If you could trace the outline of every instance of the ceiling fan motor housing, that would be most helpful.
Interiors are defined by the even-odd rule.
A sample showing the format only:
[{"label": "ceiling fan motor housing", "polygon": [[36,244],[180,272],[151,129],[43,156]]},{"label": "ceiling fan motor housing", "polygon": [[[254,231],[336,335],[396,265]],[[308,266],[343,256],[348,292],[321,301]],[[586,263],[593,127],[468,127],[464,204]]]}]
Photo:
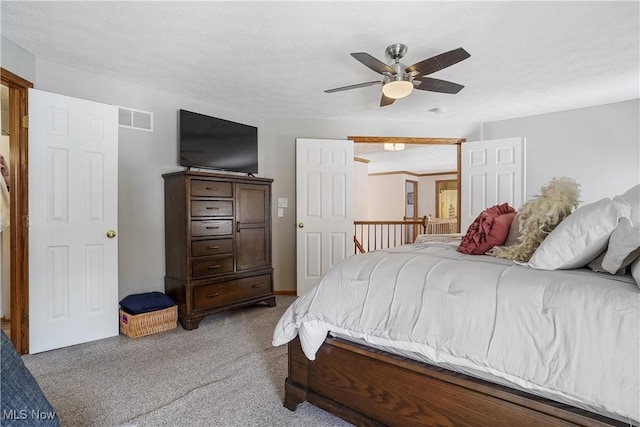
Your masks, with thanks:
[{"label": "ceiling fan motor housing", "polygon": [[412,74],[406,72],[407,66],[399,62],[399,59],[405,55],[408,49],[406,45],[399,43],[397,43],[386,47],[386,55],[390,58],[394,60],[394,63],[389,65],[395,72],[395,74],[386,73],[383,82],[383,86],[389,82],[405,81],[413,83]]},{"label": "ceiling fan motor housing", "polygon": [[393,68],[397,70],[395,75],[387,74],[385,75],[383,84],[395,81],[404,81],[413,82],[412,75],[404,71],[405,66],[400,63],[389,65]]},{"label": "ceiling fan motor housing", "polygon": [[401,58],[407,53],[408,49],[407,45],[401,43],[397,43],[391,45],[386,48],[386,55],[390,58],[397,62],[400,58]]}]

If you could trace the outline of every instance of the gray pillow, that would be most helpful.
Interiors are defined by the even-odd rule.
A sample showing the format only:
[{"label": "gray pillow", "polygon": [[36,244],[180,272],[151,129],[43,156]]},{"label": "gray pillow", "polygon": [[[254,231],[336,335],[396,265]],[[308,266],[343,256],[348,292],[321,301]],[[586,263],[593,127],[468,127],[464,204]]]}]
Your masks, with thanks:
[{"label": "gray pillow", "polygon": [[631,209],[631,215],[626,218],[621,218],[617,226],[611,235],[608,243],[608,247],[602,262],[602,267],[608,272],[612,274],[634,261],[632,254],[640,247],[640,185],[636,185],[623,194],[614,198],[622,201],[628,204]]},{"label": "gray pillow", "polygon": [[620,266],[618,270],[612,273],[603,267],[602,263],[607,251],[603,251],[600,255],[589,263],[588,266],[592,271],[612,274],[619,275],[627,273],[628,268],[631,264],[640,259],[640,247],[630,253],[623,261]]},{"label": "gray pillow", "polygon": [[521,234],[520,227],[520,217],[517,213],[513,220],[510,226],[508,235],[506,240],[503,246],[507,247],[516,245],[520,243],[520,239]]},{"label": "gray pillow", "polygon": [[22,426],[20,427],[42,426],[51,427],[60,425],[58,416],[44,395],[35,379],[16,352],[14,346],[4,332],[1,332],[1,347],[0,392],[1,398],[0,406],[2,410],[0,416],[0,425],[7,427]]}]

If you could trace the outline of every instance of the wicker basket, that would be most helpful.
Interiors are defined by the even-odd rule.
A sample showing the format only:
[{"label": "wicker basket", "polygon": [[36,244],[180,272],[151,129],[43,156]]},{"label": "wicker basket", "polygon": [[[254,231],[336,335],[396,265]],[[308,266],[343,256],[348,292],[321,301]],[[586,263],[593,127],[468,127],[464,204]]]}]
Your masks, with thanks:
[{"label": "wicker basket", "polygon": [[120,328],[120,332],[132,338],[136,338],[153,334],[176,328],[178,316],[177,309],[177,305],[165,309],[134,315],[125,312],[121,309],[119,310]]}]

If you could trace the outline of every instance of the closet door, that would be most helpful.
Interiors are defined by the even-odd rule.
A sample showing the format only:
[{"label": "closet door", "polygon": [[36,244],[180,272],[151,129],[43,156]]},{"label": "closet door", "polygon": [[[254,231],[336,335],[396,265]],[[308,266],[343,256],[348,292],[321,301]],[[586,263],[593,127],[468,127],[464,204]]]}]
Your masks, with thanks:
[{"label": "closet door", "polygon": [[113,336],[118,334],[118,246],[115,233],[117,224],[117,160],[118,138],[117,107],[30,89],[29,96],[29,305],[30,354]]}]

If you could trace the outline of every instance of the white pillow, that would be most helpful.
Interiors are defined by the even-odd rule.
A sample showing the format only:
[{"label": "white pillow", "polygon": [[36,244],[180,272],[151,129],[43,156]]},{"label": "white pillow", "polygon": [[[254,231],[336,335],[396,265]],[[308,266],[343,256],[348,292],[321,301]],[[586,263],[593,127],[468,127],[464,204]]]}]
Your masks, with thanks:
[{"label": "white pillow", "polygon": [[582,206],[568,216],[547,236],[536,250],[527,265],[536,269],[550,270],[580,268],[585,266],[602,252],[607,246],[609,237],[617,225],[620,218],[630,216],[631,207],[623,200],[613,200],[606,198],[599,201]]},{"label": "white pillow", "polygon": [[630,205],[631,211],[630,217],[621,219],[618,225],[610,236],[609,244],[602,261],[602,268],[613,275],[622,268],[629,264],[634,259],[630,259],[630,254],[635,250],[640,247],[640,185],[636,185],[621,196],[616,196],[613,200],[622,199]]}]

